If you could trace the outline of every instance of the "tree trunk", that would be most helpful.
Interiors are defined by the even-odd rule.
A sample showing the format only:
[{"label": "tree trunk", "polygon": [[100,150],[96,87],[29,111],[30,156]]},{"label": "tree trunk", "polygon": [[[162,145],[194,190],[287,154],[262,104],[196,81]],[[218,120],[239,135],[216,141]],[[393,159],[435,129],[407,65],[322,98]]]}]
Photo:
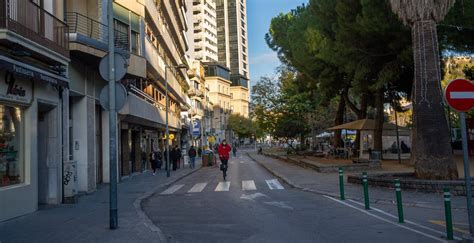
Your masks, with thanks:
[{"label": "tree trunk", "polygon": [[[358,119],[363,119],[367,118],[368,94],[366,90],[362,95],[361,98],[361,104],[360,111],[358,114]],[[357,130],[359,131],[356,131],[355,147],[358,151],[360,149],[361,131]]]},{"label": "tree trunk", "polygon": [[374,151],[378,151],[382,153],[383,149],[382,135],[383,131],[384,115],[384,90],[383,88],[379,88],[376,92],[376,99],[375,104],[376,108],[375,119],[374,142]]},{"label": "tree trunk", "polygon": [[442,94],[440,81],[441,75],[439,60],[439,53],[437,40],[436,23],[433,21],[418,21],[412,25],[412,34],[415,69],[415,80],[413,84],[413,91],[412,95],[413,107],[412,155],[411,157],[412,161],[415,165],[415,174],[418,179],[430,179],[449,180],[458,178],[458,173],[456,164],[452,157],[450,146],[450,137],[442,102]]},{"label": "tree trunk", "polygon": [[[345,100],[342,95],[341,95],[337,112],[334,124],[335,126],[343,124],[344,113],[345,107]],[[335,130],[334,133],[333,142],[333,146],[337,148],[338,147],[342,147],[343,145],[343,143],[341,137],[341,130]]]}]

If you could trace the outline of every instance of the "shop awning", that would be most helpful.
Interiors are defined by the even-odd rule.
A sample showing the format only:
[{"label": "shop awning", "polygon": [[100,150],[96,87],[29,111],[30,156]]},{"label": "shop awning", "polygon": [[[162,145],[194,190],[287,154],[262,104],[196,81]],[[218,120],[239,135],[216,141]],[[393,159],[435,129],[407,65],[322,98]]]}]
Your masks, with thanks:
[{"label": "shop awning", "polygon": [[36,82],[43,82],[67,88],[69,88],[69,83],[67,78],[62,76],[58,75],[52,73],[18,61],[12,59],[4,56],[0,56],[0,69],[5,70],[19,76],[29,79],[31,79]]},{"label": "shop awning", "polygon": [[[375,130],[375,120],[371,119],[360,119],[362,120],[358,120],[351,122],[328,128],[328,130],[340,130],[344,129],[351,130]],[[383,126],[383,130],[395,130],[397,125],[389,123],[384,123]]]}]

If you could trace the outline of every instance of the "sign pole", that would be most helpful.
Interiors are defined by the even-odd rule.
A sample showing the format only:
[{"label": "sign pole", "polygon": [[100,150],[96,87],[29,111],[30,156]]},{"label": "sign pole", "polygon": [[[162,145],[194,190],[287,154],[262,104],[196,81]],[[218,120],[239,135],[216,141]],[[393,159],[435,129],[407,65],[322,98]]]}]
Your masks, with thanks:
[{"label": "sign pole", "polygon": [[466,190],[467,206],[468,212],[469,230],[472,236],[474,233],[474,218],[472,204],[472,191],[470,171],[470,167],[468,153],[467,137],[467,133],[465,117],[465,112],[460,112],[461,127],[462,141],[463,154],[464,166],[464,170]]},{"label": "sign pole", "polygon": [[165,66],[165,86],[166,106],[166,131],[165,129],[166,137],[166,157],[167,173],[167,177],[170,177],[170,157],[169,144],[170,140],[169,133],[169,120],[168,116],[169,108],[168,86],[167,73],[168,66]]},{"label": "sign pole", "polygon": [[110,207],[110,229],[117,229],[118,225],[117,188],[117,115],[115,100],[116,101],[115,95],[116,91],[115,80],[115,63],[114,56],[115,52],[114,41],[114,35],[113,8],[113,1],[108,1],[108,40],[109,62],[109,135],[109,143],[110,151],[109,149],[110,163],[110,187],[109,185],[110,193],[109,205]]}]

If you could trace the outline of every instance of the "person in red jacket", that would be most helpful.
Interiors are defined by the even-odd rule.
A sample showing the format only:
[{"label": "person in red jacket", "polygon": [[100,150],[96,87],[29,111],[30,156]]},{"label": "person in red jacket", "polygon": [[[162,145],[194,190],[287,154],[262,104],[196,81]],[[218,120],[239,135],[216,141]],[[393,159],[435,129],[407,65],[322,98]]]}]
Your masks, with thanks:
[{"label": "person in red jacket", "polygon": [[221,165],[220,168],[223,172],[224,181],[225,179],[226,181],[226,174],[228,166],[228,161],[230,157],[230,153],[232,150],[231,146],[226,143],[226,140],[223,140],[221,144],[218,147],[218,154],[221,161]]}]

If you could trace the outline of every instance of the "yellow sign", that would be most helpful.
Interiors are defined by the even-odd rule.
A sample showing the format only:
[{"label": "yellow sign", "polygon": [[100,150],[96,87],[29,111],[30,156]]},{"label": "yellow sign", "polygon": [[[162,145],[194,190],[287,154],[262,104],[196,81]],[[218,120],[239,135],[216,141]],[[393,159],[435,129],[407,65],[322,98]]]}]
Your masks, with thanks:
[{"label": "yellow sign", "polygon": [[[175,137],[174,134],[169,134],[170,141],[171,139],[172,141]],[[167,137],[165,133],[163,140],[164,139],[168,138]]]}]

